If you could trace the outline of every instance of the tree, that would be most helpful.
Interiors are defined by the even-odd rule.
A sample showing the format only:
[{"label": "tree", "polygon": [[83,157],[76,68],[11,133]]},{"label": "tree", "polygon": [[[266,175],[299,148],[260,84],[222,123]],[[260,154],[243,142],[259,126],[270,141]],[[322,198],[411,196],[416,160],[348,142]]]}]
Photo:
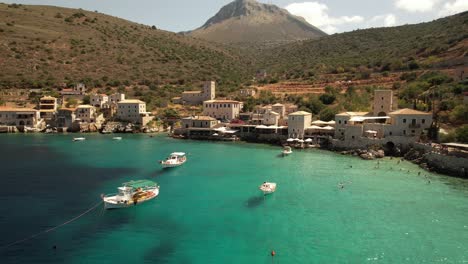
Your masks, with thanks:
[{"label": "tree", "polygon": [[89,95],[85,95],[83,98],[83,104],[90,104],[90,96]]},{"label": "tree", "polygon": [[319,115],[320,120],[327,121],[329,121],[334,120],[335,116],[338,112],[336,108],[330,109],[332,108],[326,108],[322,110]]},{"label": "tree", "polygon": [[455,107],[450,115],[450,120],[454,123],[468,123],[468,105],[459,105]]},{"label": "tree", "polygon": [[69,108],[77,105],[77,100],[73,98],[69,98],[67,101],[66,107],[67,107]]},{"label": "tree", "polygon": [[335,95],[331,94],[322,94],[319,98],[322,103],[328,105],[332,104],[335,100],[336,99]]},{"label": "tree", "polygon": [[463,125],[463,126],[457,129],[456,130],[455,132],[456,136],[456,140],[461,143],[468,143],[468,125]]}]

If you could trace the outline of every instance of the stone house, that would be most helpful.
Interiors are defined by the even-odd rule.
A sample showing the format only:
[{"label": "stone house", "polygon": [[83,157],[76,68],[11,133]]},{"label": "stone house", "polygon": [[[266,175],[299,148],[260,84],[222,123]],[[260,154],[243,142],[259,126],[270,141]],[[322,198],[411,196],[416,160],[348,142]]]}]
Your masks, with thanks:
[{"label": "stone house", "polygon": [[288,131],[289,137],[294,138],[304,138],[305,132],[308,127],[310,127],[312,120],[312,114],[304,111],[297,111],[299,112],[295,112],[288,115]]},{"label": "stone house", "polygon": [[243,106],[243,103],[239,101],[229,100],[209,100],[203,102],[203,115],[208,116],[220,120],[232,120],[238,118]]},{"label": "stone house", "polygon": [[214,100],[215,98],[216,82],[212,81],[209,81],[204,83],[202,91],[184,91],[182,94],[181,99],[182,103],[192,105],[197,105],[201,104],[205,101],[210,100]]},{"label": "stone house", "polygon": [[151,113],[146,111],[146,103],[140,100],[134,99],[127,99],[117,103],[117,109],[116,118],[121,121],[124,121],[145,126],[154,118],[151,115]]}]

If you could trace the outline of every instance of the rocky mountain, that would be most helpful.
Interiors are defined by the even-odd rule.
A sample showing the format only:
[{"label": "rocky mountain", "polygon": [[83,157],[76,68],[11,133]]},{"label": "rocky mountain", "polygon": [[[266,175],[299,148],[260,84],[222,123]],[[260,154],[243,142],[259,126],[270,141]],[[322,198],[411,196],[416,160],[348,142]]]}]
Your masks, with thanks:
[{"label": "rocky mountain", "polygon": [[286,10],[273,5],[265,4],[260,3],[254,0],[236,0],[221,8],[219,12],[198,29],[185,33],[191,36],[212,41],[223,43],[280,43],[308,39],[315,39],[327,35],[324,32],[308,23],[302,18],[291,14]]}]

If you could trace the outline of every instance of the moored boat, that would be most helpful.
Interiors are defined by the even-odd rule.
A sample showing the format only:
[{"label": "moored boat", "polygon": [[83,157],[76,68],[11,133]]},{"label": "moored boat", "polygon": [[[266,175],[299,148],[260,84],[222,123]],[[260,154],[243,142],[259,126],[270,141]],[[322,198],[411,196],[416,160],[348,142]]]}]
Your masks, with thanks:
[{"label": "moored boat", "polygon": [[158,196],[160,187],[155,182],[147,180],[138,180],[136,181],[132,181],[125,183],[120,187],[118,189],[118,193],[105,195],[102,198],[106,209],[113,209],[124,208],[132,206],[136,206],[138,204],[146,202]]},{"label": "moored boat", "polygon": [[122,140],[122,137],[113,137],[113,140]]},{"label": "moored boat", "polygon": [[276,191],[276,183],[266,182],[263,183],[263,184],[259,186],[259,188],[263,193],[265,195],[270,194]]},{"label": "moored boat", "polygon": [[175,153],[171,153],[166,159],[167,160],[160,161],[160,165],[161,164],[163,168],[168,168],[180,166],[186,162],[187,158],[186,159],[186,154],[182,152],[173,152]]},{"label": "moored boat", "polygon": [[292,153],[292,150],[290,146],[286,146],[286,148],[285,146],[282,152],[282,155],[285,156],[286,156]]},{"label": "moored boat", "polygon": [[72,139],[74,140],[72,141],[84,141],[87,139],[83,137],[77,137]]}]

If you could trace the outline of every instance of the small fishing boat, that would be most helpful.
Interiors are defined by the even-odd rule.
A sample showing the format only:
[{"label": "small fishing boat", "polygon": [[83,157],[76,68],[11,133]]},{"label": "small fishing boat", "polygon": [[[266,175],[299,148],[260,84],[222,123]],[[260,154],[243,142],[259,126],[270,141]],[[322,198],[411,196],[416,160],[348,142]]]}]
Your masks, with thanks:
[{"label": "small fishing boat", "polygon": [[115,209],[129,207],[146,202],[158,196],[160,187],[155,182],[147,180],[138,180],[136,181],[131,181],[123,184],[123,186],[119,187],[117,194],[113,194],[103,195],[102,198],[106,209]]},{"label": "small fishing boat", "polygon": [[116,140],[122,140],[122,137],[114,137],[111,139]]},{"label": "small fishing boat", "polygon": [[187,158],[186,159],[186,154],[182,152],[173,152],[175,153],[171,153],[166,159],[167,160],[160,161],[160,165],[161,164],[163,168],[170,168],[180,166],[186,162]]},{"label": "small fishing boat", "polygon": [[77,137],[72,139],[74,140],[72,141],[84,141],[87,139],[83,137]]},{"label": "small fishing boat", "polygon": [[292,151],[291,147],[287,146],[285,147],[284,148],[282,152],[282,155],[285,156],[286,156],[292,153]]},{"label": "small fishing boat", "polygon": [[270,194],[276,191],[276,183],[266,182],[263,183],[263,184],[259,186],[259,188],[263,193],[265,195]]}]

